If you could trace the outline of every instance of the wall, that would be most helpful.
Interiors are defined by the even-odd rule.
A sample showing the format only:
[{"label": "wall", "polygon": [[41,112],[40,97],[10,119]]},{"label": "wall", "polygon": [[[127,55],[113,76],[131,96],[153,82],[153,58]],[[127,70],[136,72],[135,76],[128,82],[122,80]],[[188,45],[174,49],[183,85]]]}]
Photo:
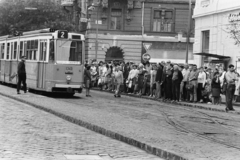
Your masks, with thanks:
[{"label": "wall", "polygon": [[[209,4],[209,9],[204,8],[200,12],[200,7],[196,5],[196,12],[195,10],[196,15],[194,15],[195,19],[195,40],[193,52],[195,53],[202,52],[202,31],[206,30],[210,30],[210,44],[209,53],[214,54],[222,55],[231,57],[231,60],[228,62],[236,65],[237,57],[240,56],[240,50],[239,46],[235,45],[233,40],[230,36],[227,29],[230,23],[228,19],[229,14],[232,13],[236,13],[236,14],[240,12],[240,2],[239,4],[238,9],[232,10],[228,10],[230,6],[223,3],[218,7],[220,8],[222,12],[219,11],[214,9],[214,7],[210,5],[212,5],[215,3],[211,3]],[[195,61],[199,66],[201,63],[201,57],[199,56],[193,56],[195,57]],[[204,14],[206,10],[207,10],[209,14],[208,15],[200,16],[203,12]],[[201,1],[197,1],[199,6]],[[213,9],[216,11],[215,12],[211,12],[214,10],[210,10]],[[222,5],[225,5],[225,9]],[[229,0],[232,1],[234,0]],[[214,1],[209,1],[212,2]]]}]

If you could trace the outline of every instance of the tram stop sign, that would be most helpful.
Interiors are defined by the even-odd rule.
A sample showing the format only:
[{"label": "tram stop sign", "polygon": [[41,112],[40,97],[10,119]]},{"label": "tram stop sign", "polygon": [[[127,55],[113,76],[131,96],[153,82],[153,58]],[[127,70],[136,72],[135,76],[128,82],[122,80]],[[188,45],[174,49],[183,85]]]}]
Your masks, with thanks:
[{"label": "tram stop sign", "polygon": [[144,53],[142,56],[142,58],[145,62],[150,60],[151,58],[151,57],[148,53]]}]

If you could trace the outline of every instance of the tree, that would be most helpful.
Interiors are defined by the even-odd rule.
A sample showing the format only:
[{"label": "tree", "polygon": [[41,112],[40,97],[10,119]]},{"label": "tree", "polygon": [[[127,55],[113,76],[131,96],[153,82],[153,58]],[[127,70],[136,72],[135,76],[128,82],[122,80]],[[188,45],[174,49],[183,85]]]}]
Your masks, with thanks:
[{"label": "tree", "polygon": [[229,33],[230,37],[231,38],[235,41],[235,45],[236,45],[240,46],[240,23],[238,22],[230,22],[230,25],[227,26],[227,28],[226,32]]},{"label": "tree", "polygon": [[[45,28],[49,28],[64,29],[70,31],[74,31],[75,27],[71,20],[71,15],[63,10],[60,5],[55,3],[51,3],[50,0],[40,1],[42,2],[36,1],[32,1],[28,0],[27,2],[20,1],[18,0],[13,1],[5,0],[0,6],[0,35],[6,35],[11,34],[11,33],[13,29],[11,28],[14,28],[19,31],[27,31],[41,29]],[[36,10],[27,10],[24,8],[29,7],[36,8]]]}]

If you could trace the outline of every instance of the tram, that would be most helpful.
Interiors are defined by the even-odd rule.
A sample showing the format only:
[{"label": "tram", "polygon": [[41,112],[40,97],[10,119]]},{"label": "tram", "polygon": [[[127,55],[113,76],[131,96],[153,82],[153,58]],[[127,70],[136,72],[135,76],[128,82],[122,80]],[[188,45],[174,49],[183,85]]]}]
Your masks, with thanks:
[{"label": "tram", "polygon": [[21,56],[26,56],[26,60],[25,62],[27,77],[26,83],[28,88],[38,91],[51,92],[58,92],[65,93],[69,95],[74,95],[75,92],[82,93],[84,71],[85,47],[84,49],[85,43],[84,35],[77,33],[71,33],[65,30],[55,30],[51,28],[33,31],[24,32],[20,35],[16,36],[4,36],[0,37],[0,81],[4,83],[16,85],[17,83],[17,76],[13,76],[17,74],[17,67]]}]

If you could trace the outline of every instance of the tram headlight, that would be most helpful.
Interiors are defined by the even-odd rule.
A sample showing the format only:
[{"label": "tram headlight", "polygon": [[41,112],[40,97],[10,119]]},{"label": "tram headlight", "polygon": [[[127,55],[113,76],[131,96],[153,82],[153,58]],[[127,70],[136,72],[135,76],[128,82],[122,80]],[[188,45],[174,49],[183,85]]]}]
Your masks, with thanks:
[{"label": "tram headlight", "polygon": [[68,76],[67,74],[66,79],[68,82],[71,81],[71,77],[72,78],[69,74]]}]

